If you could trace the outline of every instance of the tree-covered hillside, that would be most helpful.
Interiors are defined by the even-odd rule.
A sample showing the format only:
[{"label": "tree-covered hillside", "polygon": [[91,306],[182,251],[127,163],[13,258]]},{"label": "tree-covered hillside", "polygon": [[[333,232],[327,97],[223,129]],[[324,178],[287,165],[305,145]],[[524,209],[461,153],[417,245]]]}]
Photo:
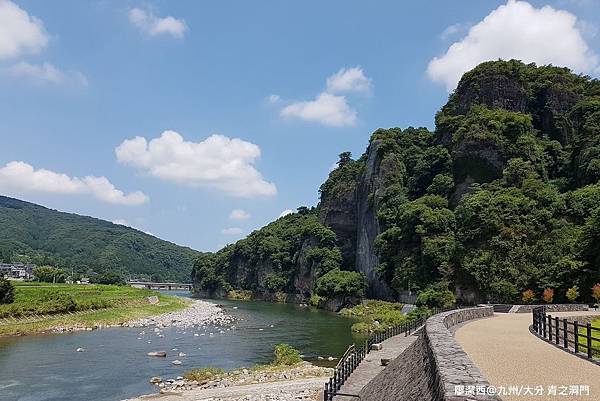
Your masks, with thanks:
[{"label": "tree-covered hillside", "polygon": [[134,229],[94,218],[60,212],[30,203],[11,198],[0,196],[0,259],[7,261],[27,261],[41,265],[48,264],[85,274],[92,272],[100,273],[108,271],[120,272],[126,277],[131,276],[157,280],[172,280],[188,282],[194,259],[201,253],[188,248],[175,245]]},{"label": "tree-covered hillside", "polygon": [[[362,272],[367,279],[369,296],[401,299],[408,290],[420,292],[429,286],[445,283],[465,302],[489,301],[520,302],[523,291],[532,290],[539,298],[545,288],[554,288],[556,300],[564,300],[567,289],[578,285],[582,300],[590,299],[590,289],[600,278],[600,82],[559,67],[528,65],[513,60],[484,63],[464,75],[445,106],[437,113],[435,133],[423,128],[379,129],[372,135],[366,152],[355,161],[348,152],[341,154],[338,166],[320,188],[321,200],[314,213],[321,223],[335,234],[334,245],[329,244],[329,251],[338,255],[340,269]],[[285,247],[274,241],[267,250],[250,239],[269,229],[268,225],[234,246],[249,255],[260,252],[262,260],[276,257]],[[234,265],[254,269],[257,265],[255,259],[240,254]],[[305,268],[298,261],[298,245],[286,255],[296,262],[296,272]],[[291,270],[283,290],[300,292],[292,282],[295,272]],[[216,270],[231,271],[232,263],[217,263]],[[224,274],[224,280],[236,287]]]}]

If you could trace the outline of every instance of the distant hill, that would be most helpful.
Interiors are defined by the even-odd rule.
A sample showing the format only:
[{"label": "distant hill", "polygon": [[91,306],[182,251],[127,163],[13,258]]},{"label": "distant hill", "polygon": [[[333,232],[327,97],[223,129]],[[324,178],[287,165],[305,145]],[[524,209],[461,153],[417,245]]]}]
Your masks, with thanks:
[{"label": "distant hill", "polygon": [[42,206],[0,195],[0,259],[29,258],[31,262],[39,264],[52,264],[86,274],[90,272],[118,271],[127,276],[159,280],[169,280],[189,282],[191,269],[195,258],[199,256],[200,252],[165,241],[135,229],[90,217],[56,211]]}]

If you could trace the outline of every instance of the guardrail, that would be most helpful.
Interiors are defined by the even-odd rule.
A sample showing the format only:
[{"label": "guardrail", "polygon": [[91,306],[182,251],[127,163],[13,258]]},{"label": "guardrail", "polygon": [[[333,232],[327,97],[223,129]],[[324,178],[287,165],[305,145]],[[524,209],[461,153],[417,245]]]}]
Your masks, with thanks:
[{"label": "guardrail", "polygon": [[569,351],[575,354],[597,362],[600,354],[600,347],[594,346],[594,341],[600,342],[600,328],[593,327],[589,322],[585,323],[581,323],[576,320],[572,321],[547,314],[545,305],[533,309],[533,330],[537,335],[545,340]]},{"label": "guardrail", "polygon": [[361,346],[357,347],[350,345],[334,369],[334,375],[325,383],[324,396],[324,401],[332,401],[336,395],[361,398],[357,395],[340,393],[339,390],[349,377],[364,359],[370,350],[372,345],[379,343],[387,339],[400,334],[407,336],[425,324],[426,320],[431,316],[455,308],[434,308],[431,312],[425,316],[415,319],[409,321],[396,326],[390,327],[384,331],[373,334]]}]

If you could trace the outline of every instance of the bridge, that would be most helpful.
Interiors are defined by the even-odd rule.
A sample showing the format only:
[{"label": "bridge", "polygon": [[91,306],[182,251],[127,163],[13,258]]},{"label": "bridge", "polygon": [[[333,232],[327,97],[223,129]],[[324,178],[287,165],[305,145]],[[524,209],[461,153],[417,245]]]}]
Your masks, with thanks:
[{"label": "bridge", "polygon": [[192,291],[192,284],[184,283],[173,283],[175,282],[167,283],[150,282],[140,281],[128,281],[128,285],[135,288],[141,288],[163,290],[187,290]]}]

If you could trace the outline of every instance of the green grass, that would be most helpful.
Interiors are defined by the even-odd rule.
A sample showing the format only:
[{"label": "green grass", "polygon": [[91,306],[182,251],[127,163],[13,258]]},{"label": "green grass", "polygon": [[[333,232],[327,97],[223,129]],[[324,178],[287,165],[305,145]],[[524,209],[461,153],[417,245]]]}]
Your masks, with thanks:
[{"label": "green grass", "polygon": [[365,303],[349,308],[344,308],[338,313],[343,316],[356,318],[360,320],[352,326],[352,331],[358,333],[368,333],[387,330],[387,328],[398,325],[406,321],[407,317],[401,311],[403,304],[376,300],[369,300]]},{"label": "green grass", "polygon": [[[579,328],[578,332],[579,334],[579,351],[583,353],[587,353],[587,330],[585,326]],[[600,338],[600,323],[600,319],[596,319],[591,322],[591,326],[599,330],[592,330],[591,333],[592,337]],[[592,339],[592,352],[594,358],[600,358],[600,341]]]},{"label": "green grass", "polygon": [[[0,318],[16,319],[13,323],[0,322],[0,335],[18,335],[46,331],[56,327],[73,328],[77,327],[81,328],[121,324],[127,321],[182,309],[190,302],[182,298],[161,294],[153,290],[138,289],[124,286],[31,283],[15,283],[15,301],[11,304],[0,305]],[[159,303],[155,305],[149,303],[146,298],[153,295],[159,296]]]}]

